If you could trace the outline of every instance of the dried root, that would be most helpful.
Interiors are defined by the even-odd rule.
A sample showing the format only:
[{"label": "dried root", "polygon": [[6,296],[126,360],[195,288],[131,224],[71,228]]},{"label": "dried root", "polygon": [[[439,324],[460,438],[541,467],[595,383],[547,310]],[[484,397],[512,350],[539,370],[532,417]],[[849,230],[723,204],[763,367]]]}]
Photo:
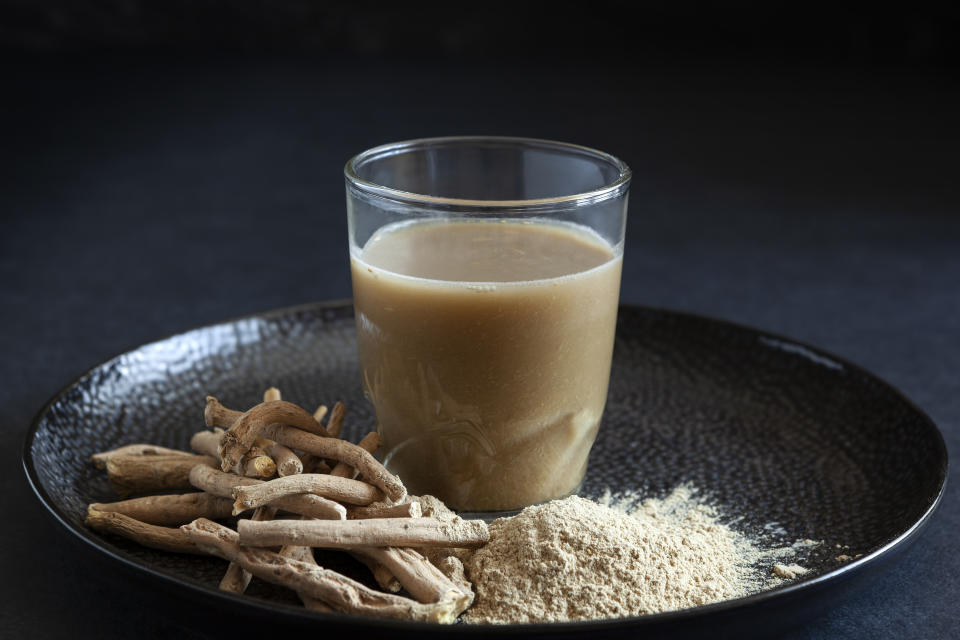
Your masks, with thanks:
[{"label": "dried root", "polygon": [[310,563],[291,559],[267,550],[246,548],[239,544],[236,532],[207,520],[202,519],[181,528],[191,541],[203,551],[237,563],[252,574],[266,581],[287,586],[300,593],[319,600],[343,612],[391,618],[447,623],[452,623],[459,613],[456,603],[448,601],[431,604],[423,604],[407,598],[375,591],[345,576]]},{"label": "dried root", "polygon": [[481,546],[489,540],[489,532],[486,523],[481,520],[460,520],[446,523],[430,518],[386,518],[361,520],[330,520],[253,522],[245,519],[238,523],[239,543],[245,546],[265,547],[283,545],[298,545],[334,549],[353,549],[359,547],[446,547],[473,548]]},{"label": "dried root", "polygon": [[198,554],[202,553],[180,529],[163,527],[140,522],[120,513],[112,512],[105,512],[89,507],[85,521],[88,527],[102,533],[110,533],[126,538],[146,547],[178,553]]},{"label": "dried root", "polygon": [[192,468],[201,464],[212,464],[217,461],[211,457],[180,453],[182,454],[112,456],[106,460],[105,465],[109,482],[116,493],[122,497],[139,493],[149,493],[176,490],[190,489],[189,474]]},{"label": "dried root", "polygon": [[[323,404],[312,414],[282,399],[279,390],[272,388],[264,392],[264,402],[244,412],[230,410],[208,396],[204,415],[207,426],[227,428],[199,432],[191,438],[191,448],[201,455],[143,444],[131,445],[93,455],[93,464],[106,469],[113,488],[122,495],[196,488],[202,492],[149,496],[89,505],[86,522],[93,530],[121,536],[148,547],[181,553],[215,555],[230,561],[219,588],[243,594],[253,576],[294,589],[308,609],[403,619],[450,623],[473,602],[473,591],[457,558],[447,557],[436,567],[426,556],[445,548],[468,548],[483,545],[490,536],[484,522],[422,518],[424,506],[417,500],[406,500],[405,486],[371,455],[381,444],[378,433],[370,433],[357,445],[338,439],[347,409],[341,402],[334,404],[325,428],[320,422],[328,412]],[[312,547],[343,549],[368,566],[384,594],[317,565]],[[253,510],[250,519],[239,520],[236,532],[211,521]],[[278,511],[300,515],[296,520],[273,520]],[[396,595],[403,588],[413,599]]]},{"label": "dried root", "polygon": [[214,520],[226,518],[232,515],[233,503],[228,499],[220,498],[204,492],[150,496],[109,503],[92,503],[89,508],[102,512],[112,512],[121,514],[144,523],[162,526],[180,526],[201,517]]}]

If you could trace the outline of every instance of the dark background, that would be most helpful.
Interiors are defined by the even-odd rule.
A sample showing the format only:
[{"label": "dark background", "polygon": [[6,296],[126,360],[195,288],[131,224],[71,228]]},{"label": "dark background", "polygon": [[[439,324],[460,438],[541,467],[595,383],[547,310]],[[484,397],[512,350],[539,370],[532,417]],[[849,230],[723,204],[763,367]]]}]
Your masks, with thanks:
[{"label": "dark background", "polygon": [[[622,300],[686,310],[740,322],[809,342],[864,366],[904,391],[937,421],[953,453],[960,447],[960,254],[958,10],[908,5],[894,11],[804,4],[785,11],[764,4],[730,3],[710,8],[663,2],[411,4],[280,2],[131,2],[0,2],[0,60],[4,96],[0,102],[0,442],[3,504],[0,629],[11,637],[202,637],[182,614],[151,605],[151,587],[115,579],[97,558],[82,557],[30,494],[18,461],[24,432],[43,401],[88,367],[132,346],[201,324],[276,307],[350,295],[341,167],[350,155],[382,142],[432,135],[495,134],[553,138],[597,147],[624,158],[634,170]],[[942,507],[915,545],[832,604],[795,620],[789,638],[958,637],[960,482],[953,471]]]}]

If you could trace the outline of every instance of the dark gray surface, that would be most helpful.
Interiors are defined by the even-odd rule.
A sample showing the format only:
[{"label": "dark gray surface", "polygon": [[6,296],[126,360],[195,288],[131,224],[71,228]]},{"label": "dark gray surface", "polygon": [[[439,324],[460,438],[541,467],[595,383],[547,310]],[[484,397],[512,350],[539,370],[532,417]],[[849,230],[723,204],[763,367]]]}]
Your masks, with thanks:
[{"label": "dark gray surface", "polygon": [[[952,453],[960,450],[960,223],[956,157],[958,85],[946,76],[823,74],[806,71],[632,71],[599,75],[586,68],[482,68],[322,64],[192,65],[164,62],[77,60],[70,64],[21,63],[4,68],[8,98],[3,108],[0,272],[2,484],[7,512],[0,557],[4,573],[0,629],[19,637],[200,637],[169,612],[150,607],[148,587],[137,589],[78,554],[31,496],[18,462],[23,433],[45,400],[84,369],[128,347],[196,325],[279,306],[349,295],[341,166],[349,155],[377,143],[425,135],[492,133],[548,137],[595,146],[621,156],[635,169],[622,300],[713,315],[807,341],[864,366],[903,390],[940,425]],[[953,554],[960,517],[956,464],[941,509],[915,545],[850,596],[802,623],[791,638],[960,636],[956,608],[960,563]]]}]

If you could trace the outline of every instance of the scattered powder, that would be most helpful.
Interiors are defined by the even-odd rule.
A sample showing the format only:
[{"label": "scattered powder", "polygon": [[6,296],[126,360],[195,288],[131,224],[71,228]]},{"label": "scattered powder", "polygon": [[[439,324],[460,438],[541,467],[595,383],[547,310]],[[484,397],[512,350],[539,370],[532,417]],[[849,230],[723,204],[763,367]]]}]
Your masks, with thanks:
[{"label": "scattered powder", "polygon": [[[648,499],[638,503],[636,495],[616,498],[606,494],[599,503],[575,496],[527,508],[515,517],[496,520],[490,527],[490,543],[466,557],[467,572],[476,589],[476,601],[463,617],[469,623],[555,622],[640,615],[680,609],[744,596],[780,582],[785,576],[770,577],[769,563],[792,557],[799,548],[818,543],[802,540],[789,547],[766,549],[724,523],[718,509],[696,500],[696,489],[683,484],[662,500]],[[795,576],[807,571],[796,564],[783,567]],[[766,574],[757,567],[766,561]]]},{"label": "scattered powder", "polygon": [[[837,562],[846,562],[857,559],[861,558],[864,554],[857,554],[853,556],[846,554],[840,554],[833,559]],[[848,549],[850,547],[844,547]]]},{"label": "scattered powder", "polygon": [[796,564],[785,565],[781,564],[775,564],[773,567],[773,572],[774,576],[784,579],[794,579],[808,572],[808,569]]}]

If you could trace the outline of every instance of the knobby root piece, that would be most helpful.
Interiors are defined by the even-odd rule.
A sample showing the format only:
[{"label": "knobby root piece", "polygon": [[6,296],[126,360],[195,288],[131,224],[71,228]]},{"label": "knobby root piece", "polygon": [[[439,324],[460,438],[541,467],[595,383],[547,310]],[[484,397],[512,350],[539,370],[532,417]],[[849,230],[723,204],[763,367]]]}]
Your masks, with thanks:
[{"label": "knobby root piece", "polygon": [[257,438],[252,446],[243,455],[239,464],[243,476],[265,479],[275,476],[277,470],[275,462],[268,453],[267,448],[273,443],[262,438]]},{"label": "knobby root piece", "polygon": [[92,529],[102,533],[110,533],[126,538],[146,547],[179,553],[200,554],[205,553],[197,548],[180,529],[157,526],[141,522],[120,513],[99,511],[91,505],[88,509],[85,524]]},{"label": "knobby root piece", "polygon": [[343,423],[346,412],[346,407],[342,402],[337,401],[330,413],[330,417],[327,423],[326,427],[328,435],[335,438],[339,437],[343,427]]},{"label": "knobby root piece", "polygon": [[133,456],[181,455],[190,456],[189,452],[148,444],[130,444],[108,451],[96,453],[91,456],[91,460],[98,469],[104,469],[109,458]]},{"label": "knobby root piece", "polygon": [[328,409],[326,405],[321,404],[315,411],[313,415],[315,419],[319,422],[321,422],[328,412]]},{"label": "knobby root piece", "polygon": [[179,526],[201,517],[213,520],[231,517],[233,505],[230,500],[213,496],[203,491],[183,494],[150,496],[109,503],[92,503],[89,508],[97,511],[119,513],[144,523],[163,526]]},{"label": "knobby root piece", "polygon": [[[244,593],[252,577],[250,573],[243,569],[239,564],[231,562],[219,585],[221,590],[237,593]],[[256,472],[263,466],[262,456],[256,456],[262,451],[266,454],[266,449],[275,443],[258,438],[257,442],[244,456],[240,464],[241,467],[252,466]],[[268,506],[262,506],[253,512],[251,519],[258,521],[273,519],[276,513],[276,509]],[[264,402],[281,400],[280,391],[272,386],[264,392]],[[269,458],[270,464],[273,468],[267,477],[272,476],[276,466],[272,458]],[[245,473],[244,475],[257,476]]]},{"label": "knobby root piece", "polygon": [[[210,466],[201,465],[194,468],[189,475],[190,484],[195,487],[219,497],[232,498],[232,492],[235,487],[261,484],[263,481],[222,472]],[[318,496],[306,494],[288,496],[277,500],[271,505],[289,512],[326,520],[341,520],[346,518],[346,511],[343,506],[335,502]]]},{"label": "knobby root piece", "polygon": [[[254,446],[245,454],[238,465],[233,468],[233,472],[244,476],[262,479],[272,477],[279,469],[271,450],[277,444],[265,439],[258,439]],[[219,448],[222,437],[225,432],[222,428],[215,428],[211,431],[205,430],[194,434],[191,438],[190,445],[193,450],[204,455],[208,455],[220,460]]]},{"label": "knobby root piece", "polygon": [[371,572],[378,586],[386,591],[393,593],[399,592],[402,588],[400,581],[396,578],[390,570],[369,556],[351,552],[352,556],[367,567]]},{"label": "knobby root piece", "polygon": [[354,549],[351,553],[356,557],[372,561],[387,569],[414,598],[425,603],[449,600],[455,601],[460,612],[466,609],[473,601],[472,589],[465,592],[422,555],[413,549],[393,547],[372,548]]},{"label": "knobby root piece", "polygon": [[211,396],[207,396],[204,416],[206,425],[209,427],[215,426],[220,427],[229,428],[243,416],[244,412],[231,409],[224,406],[215,398]]},{"label": "knobby root piece", "polygon": [[107,458],[106,466],[109,482],[118,495],[125,496],[136,493],[147,493],[190,488],[189,477],[190,470],[199,464],[215,464],[216,460],[210,457],[190,454],[180,454],[176,455],[139,455]]},{"label": "knobby root piece", "polygon": [[[303,472],[303,466],[301,461],[291,449],[270,440],[264,439],[258,439],[257,443],[272,459],[275,464],[277,474],[281,477],[298,474]],[[264,402],[272,402],[282,400],[281,392],[275,387],[270,387],[264,392],[263,399]]]},{"label": "knobby root piece", "polygon": [[[371,432],[366,435],[358,444],[357,446],[372,454],[378,449],[381,443],[381,438],[377,432]],[[330,473],[330,475],[347,478],[352,478],[356,475],[356,470],[348,464],[343,462],[339,462]]]},{"label": "knobby root piece", "polygon": [[432,518],[387,518],[379,519],[332,521],[292,521],[253,522],[242,519],[238,524],[240,543],[245,546],[265,547],[283,545],[299,545],[324,548],[353,549],[359,547],[450,547],[473,548],[481,546],[490,539],[486,523],[480,520],[461,520],[444,523]]},{"label": "knobby root piece", "polygon": [[412,502],[392,506],[374,505],[359,507],[351,506],[347,508],[347,518],[357,520],[361,519],[382,518],[400,518],[404,517],[413,518],[418,518],[422,516],[422,506],[417,502]]},{"label": "knobby root piece", "polygon": [[302,594],[329,604],[342,612],[388,618],[449,623],[456,621],[455,603],[447,602],[424,604],[400,596],[378,592],[342,575],[307,562],[293,560],[267,550],[239,547],[237,533],[208,520],[200,519],[181,528],[195,545],[206,552],[239,564],[246,570],[265,581],[286,586]]},{"label": "knobby root piece", "polygon": [[244,593],[253,575],[243,569],[241,565],[231,562],[220,581],[218,588],[224,591],[240,594]]},{"label": "knobby root piece", "polygon": [[293,449],[299,449],[319,457],[344,462],[357,469],[365,480],[381,489],[389,499],[395,502],[401,501],[406,496],[406,489],[397,477],[388,472],[370,453],[356,445],[342,440],[314,435],[293,427],[277,424],[272,424],[263,430],[264,435]]},{"label": "knobby root piece", "polygon": [[282,400],[258,404],[238,417],[232,412],[224,407],[213,396],[208,396],[205,417],[207,426],[224,426],[228,428],[221,441],[220,446],[221,469],[228,472],[251,447],[256,439],[268,425],[275,424],[289,425],[324,437],[328,436],[326,429],[315,420],[311,414],[294,404]]},{"label": "knobby root piece", "polygon": [[[248,586],[252,576],[237,563],[231,562],[219,584],[219,589],[234,593],[243,593]],[[262,507],[254,511],[252,519],[257,521],[272,520],[276,513],[276,509],[269,507]]]},{"label": "knobby root piece", "polygon": [[383,499],[383,494],[380,489],[361,481],[321,474],[299,474],[271,480],[257,485],[235,487],[232,494],[235,499],[234,510],[235,515],[249,509],[272,503],[284,497],[302,494],[310,494],[356,505],[366,505]]},{"label": "knobby root piece", "polygon": [[304,466],[300,458],[289,448],[274,441],[267,450],[269,454],[276,464],[277,473],[280,477],[284,477],[303,473]]}]

